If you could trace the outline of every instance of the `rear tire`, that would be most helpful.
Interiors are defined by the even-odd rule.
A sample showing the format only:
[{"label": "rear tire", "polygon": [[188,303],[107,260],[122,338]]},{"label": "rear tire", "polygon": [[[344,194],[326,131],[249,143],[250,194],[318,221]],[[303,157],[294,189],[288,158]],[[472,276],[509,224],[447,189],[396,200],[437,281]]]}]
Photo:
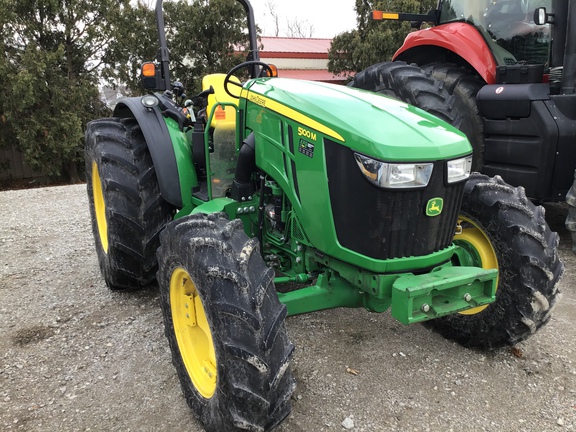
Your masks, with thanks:
[{"label": "rear tire", "polygon": [[405,102],[422,109],[458,128],[461,126],[462,116],[454,107],[455,99],[443,87],[442,83],[432,78],[431,74],[424,71],[417,66],[398,61],[396,62],[385,62],[373,65],[355,75],[354,79],[348,84],[349,86],[383,94]]},{"label": "rear tire", "polygon": [[498,267],[499,273],[495,302],[487,306],[429,321],[429,325],[447,338],[453,339],[465,346],[492,349],[508,345],[513,345],[529,337],[549,321],[552,309],[559,293],[557,285],[563,271],[563,265],[559,259],[557,250],[559,239],[557,233],[551,232],[544,218],[544,209],[533,205],[527,198],[522,188],[513,188],[498,177],[492,178],[474,172],[466,183],[461,213],[463,235],[455,235],[454,242],[470,252],[472,262],[463,264],[491,268]]},{"label": "rear tire", "polygon": [[260,255],[257,240],[247,238],[240,220],[228,221],[224,214],[198,214],[179,219],[169,224],[161,235],[161,247],[158,251],[159,267],[158,277],[166,334],[184,395],[189,406],[207,431],[221,432],[242,430],[263,431],[275,428],[290,412],[290,398],[296,386],[290,366],[290,359],[294,348],[288,338],[285,327],[286,307],[280,303],[273,284],[274,271],[266,266]]},{"label": "rear tire", "polygon": [[159,245],[159,233],[174,216],[174,207],[167,203],[161,196],[154,166],[141,130],[135,119],[106,118],[93,121],[87,124],[85,156],[88,198],[98,260],[105,282],[111,289],[120,290],[136,289],[154,282],[157,268],[156,251]]},{"label": "rear tire", "polygon": [[575,255],[576,253],[576,172],[575,170],[573,183],[566,196],[566,200],[568,207],[568,214],[565,222],[565,226],[571,235],[572,241],[572,250]]},{"label": "rear tire", "polygon": [[476,96],[478,92],[486,83],[476,74],[465,68],[449,63],[433,63],[422,66],[423,70],[429,72],[434,79],[444,83],[444,88],[455,98],[454,107],[463,117],[461,124],[457,127],[465,133],[473,148],[473,161],[472,170],[480,173],[484,165],[484,131],[482,115],[480,114],[476,100]]}]

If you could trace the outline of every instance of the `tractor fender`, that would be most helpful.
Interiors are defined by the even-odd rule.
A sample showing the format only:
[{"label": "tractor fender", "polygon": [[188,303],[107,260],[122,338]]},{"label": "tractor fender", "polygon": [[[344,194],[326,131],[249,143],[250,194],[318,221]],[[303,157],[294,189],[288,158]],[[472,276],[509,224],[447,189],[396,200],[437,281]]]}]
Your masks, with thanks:
[{"label": "tractor fender", "polygon": [[114,116],[125,118],[127,117],[136,119],[140,127],[152,158],[162,197],[168,202],[173,205],[180,208],[183,206],[179,174],[175,153],[169,132],[164,118],[158,108],[153,109],[144,107],[141,102],[141,97],[134,97],[130,98],[123,98],[119,100],[114,110]]},{"label": "tractor fender", "polygon": [[478,30],[468,23],[449,23],[408,34],[403,44],[394,54],[393,59],[420,64],[424,64],[436,61],[438,51],[430,50],[430,47],[435,47],[455,54],[471,65],[487,84],[493,84],[497,81],[495,75],[497,63],[486,41]]}]

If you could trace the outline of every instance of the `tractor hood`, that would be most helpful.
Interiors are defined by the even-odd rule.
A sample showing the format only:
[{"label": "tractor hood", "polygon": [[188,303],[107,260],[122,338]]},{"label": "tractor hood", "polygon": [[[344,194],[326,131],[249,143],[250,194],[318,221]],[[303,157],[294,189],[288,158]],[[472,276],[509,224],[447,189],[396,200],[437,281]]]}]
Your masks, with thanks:
[{"label": "tractor hood", "polygon": [[306,128],[316,131],[358,152],[386,161],[426,161],[455,158],[471,153],[472,149],[465,135],[447,123],[413,106],[379,94],[344,86],[300,80],[277,78],[260,78],[248,82],[240,95],[249,101],[276,112],[301,124]]}]

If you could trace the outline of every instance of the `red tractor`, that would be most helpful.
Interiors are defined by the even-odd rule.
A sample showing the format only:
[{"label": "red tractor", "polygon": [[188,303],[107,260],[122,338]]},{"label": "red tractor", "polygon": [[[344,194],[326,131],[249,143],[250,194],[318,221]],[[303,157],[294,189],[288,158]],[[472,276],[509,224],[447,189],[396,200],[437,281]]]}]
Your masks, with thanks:
[{"label": "red tractor", "polygon": [[[450,121],[467,135],[474,149],[473,169],[492,176],[498,175],[512,185],[523,186],[531,199],[540,202],[567,200],[570,210],[566,224],[576,241],[576,186],[572,186],[576,164],[576,2],[568,0],[440,0],[436,9],[426,14],[403,14],[373,11],[373,19],[411,20],[413,26],[418,27],[424,22],[432,23],[432,27],[411,32],[393,57],[393,61],[376,64],[357,74],[349,85],[391,95],[441,116],[448,109],[453,111]],[[429,86],[407,92],[406,84],[415,74],[416,65],[437,82],[432,91]],[[449,93],[452,97],[452,107],[436,106],[435,98],[425,96],[431,92]]]}]

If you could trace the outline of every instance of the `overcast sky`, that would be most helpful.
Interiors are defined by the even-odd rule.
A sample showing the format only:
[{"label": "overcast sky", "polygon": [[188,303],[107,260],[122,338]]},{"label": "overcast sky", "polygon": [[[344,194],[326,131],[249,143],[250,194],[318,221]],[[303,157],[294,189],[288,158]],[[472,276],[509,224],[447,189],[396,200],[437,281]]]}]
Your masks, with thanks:
[{"label": "overcast sky", "polygon": [[320,38],[332,38],[341,32],[350,30],[356,27],[356,14],[354,10],[355,0],[250,0],[254,10],[256,23],[263,31],[263,36],[274,36],[275,27],[270,15],[267,4],[272,1],[276,6],[276,11],[280,19],[280,36],[285,36],[286,25],[286,21],[296,19],[307,20],[314,28],[313,37]]}]

